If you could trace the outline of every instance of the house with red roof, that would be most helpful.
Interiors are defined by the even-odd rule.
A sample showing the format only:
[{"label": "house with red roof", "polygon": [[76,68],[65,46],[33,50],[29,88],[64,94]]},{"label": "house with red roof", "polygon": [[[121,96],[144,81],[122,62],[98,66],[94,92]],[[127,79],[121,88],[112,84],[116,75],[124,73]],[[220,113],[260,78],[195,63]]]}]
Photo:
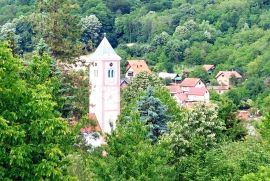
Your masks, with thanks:
[{"label": "house with red roof", "polygon": [[186,93],[179,93],[177,94],[176,94],[173,96],[177,103],[182,106],[185,106],[188,101],[188,97]]},{"label": "house with red roof", "polygon": [[213,90],[214,90],[219,94],[223,94],[228,91],[230,90],[230,86],[222,85],[218,86],[209,86],[206,88]]},{"label": "house with red roof", "polygon": [[200,88],[192,87],[194,88],[190,88],[190,90],[186,93],[188,98],[188,101],[191,102],[204,102],[208,103],[210,99],[209,91],[204,87]]},{"label": "house with red roof", "polygon": [[174,84],[170,85],[166,86],[166,87],[172,96],[174,95],[182,92],[181,87],[177,84]]},{"label": "house with red roof", "polygon": [[215,68],[215,65],[209,64],[205,64],[204,66],[203,64],[203,68],[209,73],[207,74],[212,74]]},{"label": "house with red roof", "polygon": [[183,92],[187,92],[191,89],[189,88],[200,88],[204,87],[204,88],[206,87],[204,83],[200,80],[202,79],[196,78],[185,78],[180,84],[181,89]]},{"label": "house with red roof", "polygon": [[192,107],[192,105],[193,103],[202,102],[208,103],[210,99],[210,95],[208,89],[204,87],[199,88],[193,87],[188,91],[186,92],[181,92],[173,95],[173,96],[178,104],[185,107]]},{"label": "house with red roof", "polygon": [[209,92],[204,83],[198,78],[185,78],[180,84],[176,84],[172,85],[166,87],[179,105],[186,107],[191,107],[193,103],[200,102],[204,102],[208,103],[210,99],[210,97]]},{"label": "house with red roof", "polygon": [[237,112],[236,117],[241,120],[248,121],[250,118],[250,112],[247,110],[241,110]]},{"label": "house with red roof", "polygon": [[125,78],[124,78],[120,80],[120,85],[121,89],[123,89],[127,87],[129,85],[130,81],[129,79]]},{"label": "house with red roof", "polygon": [[127,64],[125,65],[126,71],[125,77],[128,79],[131,79],[141,72],[146,72],[150,74],[152,74],[152,72],[149,68],[145,61],[143,60],[128,60]]},{"label": "house with red roof", "polygon": [[233,79],[233,77],[239,80],[243,78],[242,77],[238,72],[234,71],[219,71],[215,78],[216,78],[217,81],[219,85],[224,86],[229,86],[231,85],[230,81],[232,77]]}]

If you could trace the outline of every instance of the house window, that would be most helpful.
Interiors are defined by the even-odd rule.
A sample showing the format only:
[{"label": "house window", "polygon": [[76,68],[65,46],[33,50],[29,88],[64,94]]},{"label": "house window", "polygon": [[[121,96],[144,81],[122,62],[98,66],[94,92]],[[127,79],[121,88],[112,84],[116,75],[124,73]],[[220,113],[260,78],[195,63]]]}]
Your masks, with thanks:
[{"label": "house window", "polygon": [[94,77],[98,77],[98,70],[94,70]]},{"label": "house window", "polygon": [[128,72],[128,76],[133,77],[133,72]]}]

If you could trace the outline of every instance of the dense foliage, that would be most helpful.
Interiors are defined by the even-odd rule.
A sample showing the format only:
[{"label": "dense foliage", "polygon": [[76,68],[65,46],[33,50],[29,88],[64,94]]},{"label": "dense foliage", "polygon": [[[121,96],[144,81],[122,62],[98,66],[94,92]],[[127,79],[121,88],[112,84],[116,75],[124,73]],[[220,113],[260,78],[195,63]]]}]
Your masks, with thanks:
[{"label": "dense foliage", "polygon": [[[0,180],[64,180],[71,179],[70,174],[80,180],[244,180],[269,180],[270,146],[269,138],[270,134],[270,47],[270,0],[105,0],[0,0],[0,167]],[[192,110],[185,110],[179,106],[164,87],[162,81],[157,77],[143,72],[131,81],[128,87],[122,90],[121,111],[118,121],[118,127],[113,134],[106,137],[107,144],[90,152],[74,144],[74,131],[78,134],[80,127],[68,127],[67,120],[78,120],[88,112],[88,96],[89,90],[87,69],[81,72],[73,71],[69,68],[79,55],[91,53],[103,37],[103,32],[122,58],[120,70],[124,73],[124,65],[128,59],[144,59],[154,72],[166,71],[181,74],[189,72],[191,77],[200,77],[206,84],[216,85],[215,75],[222,70],[236,70],[244,77],[241,82],[231,79],[234,87],[223,96],[211,91],[211,105],[196,105]],[[253,115],[260,116],[256,122],[256,136],[247,136],[245,125],[235,114],[240,109],[250,109]],[[214,64],[216,68],[211,75],[202,68],[203,64]]]},{"label": "dense foliage", "polygon": [[12,180],[32,180],[47,179],[58,180],[65,179],[67,173],[64,168],[67,163],[66,156],[71,148],[72,139],[70,130],[66,122],[61,118],[57,108],[57,103],[54,97],[54,92],[56,77],[51,75],[50,62],[52,60],[47,57],[35,57],[28,67],[24,67],[21,60],[16,59],[12,56],[11,51],[5,44],[0,44],[0,106],[0,124],[1,130],[0,137],[1,141],[0,176],[1,180],[9,179]]}]

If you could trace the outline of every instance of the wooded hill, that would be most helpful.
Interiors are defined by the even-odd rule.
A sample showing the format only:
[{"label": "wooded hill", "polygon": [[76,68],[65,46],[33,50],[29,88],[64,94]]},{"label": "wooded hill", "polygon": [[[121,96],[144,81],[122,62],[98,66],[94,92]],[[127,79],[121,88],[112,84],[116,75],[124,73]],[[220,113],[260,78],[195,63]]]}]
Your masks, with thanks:
[{"label": "wooded hill", "polygon": [[[236,70],[244,76],[245,80],[237,89],[231,91],[229,95],[236,105],[246,105],[247,100],[252,100],[252,105],[265,111],[269,111],[269,83],[270,65],[269,54],[270,2],[265,0],[165,0],[134,1],[128,0],[115,0],[102,1],[98,0],[48,1],[1,0],[0,5],[0,17],[1,33],[0,38],[12,40],[15,54],[24,56],[36,49],[46,49],[46,43],[54,56],[61,59],[71,59],[79,55],[88,53],[94,50],[106,31],[109,40],[123,58],[122,66],[128,58],[144,58],[154,71],[164,71],[181,73],[185,67],[191,67],[196,72],[200,71],[193,66],[204,64],[215,64],[217,67],[214,75],[221,70]],[[213,79],[213,76],[207,77],[197,73],[197,75],[207,81]],[[57,22],[57,28],[53,26],[53,21]]]},{"label": "wooded hill", "polygon": [[[270,153],[269,149],[270,121],[269,115],[270,107],[270,0],[264,0],[90,0],[0,0],[0,158],[0,180],[154,180],[236,180],[249,181],[269,178]],[[85,146],[79,136],[81,127],[90,122],[87,116],[89,87],[86,72],[71,72],[60,71],[59,62],[72,63],[76,57],[93,52],[103,36],[107,33],[107,37],[122,58],[122,68],[128,59],[145,59],[154,72],[167,71],[181,74],[186,70],[190,70],[190,76],[199,77],[206,82],[215,83],[214,77],[219,70],[237,70],[243,77],[243,81],[238,83],[223,96],[211,92],[211,101],[215,104],[195,106],[191,111],[180,108],[156,76],[143,74],[138,75],[122,93],[121,113],[116,131],[107,136],[107,144],[94,150]],[[240,109],[248,109],[255,113],[259,111],[262,116],[256,126],[256,137],[248,137],[242,121],[236,117],[235,112]],[[209,75],[200,67],[204,64],[214,64],[216,68],[213,74]],[[73,127],[68,125],[73,119],[81,121]]]}]

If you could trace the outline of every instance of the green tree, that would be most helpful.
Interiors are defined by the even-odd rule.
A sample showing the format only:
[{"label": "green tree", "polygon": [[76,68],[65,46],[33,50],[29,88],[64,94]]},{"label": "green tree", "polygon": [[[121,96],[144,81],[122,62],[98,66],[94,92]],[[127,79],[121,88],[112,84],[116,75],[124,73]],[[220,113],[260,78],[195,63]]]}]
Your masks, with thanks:
[{"label": "green tree", "polygon": [[169,123],[169,128],[170,132],[164,136],[162,142],[167,145],[167,146],[174,154],[171,160],[174,164],[176,168],[177,180],[196,180],[194,176],[196,174],[196,170],[199,162],[203,162],[203,155],[209,150],[216,146],[221,142],[223,138],[222,131],[225,129],[223,120],[219,119],[215,106],[199,104],[194,107],[192,111],[188,112],[183,112],[182,119],[174,122]]},{"label": "green tree", "polygon": [[255,180],[260,181],[265,181],[270,180],[270,168],[268,167],[260,167],[258,172],[254,173],[250,173],[245,175],[241,178],[241,181],[251,181]]},{"label": "green tree", "polygon": [[0,40],[3,39],[1,40],[9,41],[14,55],[21,56],[24,54],[32,51],[34,46],[32,41],[33,37],[33,28],[31,23],[29,19],[27,19],[28,17],[21,16],[21,17],[13,19],[12,22],[8,22],[4,24],[0,30]]},{"label": "green tree", "polygon": [[193,71],[190,72],[190,77],[195,77],[199,78],[204,82],[206,83],[209,82],[209,75],[207,71],[201,66],[196,67]]},{"label": "green tree", "polygon": [[163,86],[162,82],[157,76],[153,74],[149,74],[146,72],[142,72],[138,74],[134,77],[128,87],[124,90],[123,95],[123,101],[127,104],[133,99],[135,98],[148,88],[148,86],[158,87]]},{"label": "green tree", "polygon": [[155,47],[161,46],[166,44],[168,40],[169,36],[170,35],[166,32],[162,32],[161,34],[155,36],[152,40],[151,45]]},{"label": "green tree", "polygon": [[33,14],[32,18],[34,22],[35,28],[35,33],[37,33],[39,38],[44,38],[46,42],[49,46],[51,48],[52,54],[55,58],[63,60],[72,60],[76,57],[81,53],[81,46],[79,41],[80,35],[80,28],[78,22],[78,16],[72,15],[72,11],[76,8],[76,4],[72,4],[71,1],[59,0],[55,0],[49,1],[39,0],[37,3],[37,9],[40,14]]},{"label": "green tree", "polygon": [[199,104],[194,107],[192,111],[187,112],[183,113],[182,119],[176,122],[171,122],[169,125],[170,133],[164,137],[165,141],[169,142],[171,148],[174,152],[176,160],[182,157],[190,155],[201,151],[201,149],[206,150],[210,149],[222,140],[222,131],[225,129],[223,120],[218,118],[218,113],[214,105],[209,105]]},{"label": "green tree", "polygon": [[221,148],[214,149],[206,153],[204,163],[198,167],[196,172],[198,176],[197,175],[197,180],[212,180],[210,179],[219,180],[239,180],[246,174],[253,172],[257,172],[261,166],[267,167],[269,164],[269,156],[267,152],[262,145],[259,140],[255,140],[251,139],[244,142],[234,142],[226,144],[220,147]]},{"label": "green tree", "polygon": [[55,109],[57,105],[53,98],[52,88],[46,86],[49,80],[43,81],[43,77],[48,76],[42,74],[36,75],[34,79],[36,82],[32,84],[28,83],[28,80],[22,79],[21,75],[25,71],[22,62],[12,56],[11,51],[5,44],[0,44],[0,68],[1,72],[0,77],[0,124],[1,130],[0,137],[1,141],[0,145],[1,149],[0,154],[0,176],[1,180],[9,179],[12,180],[38,180],[42,179],[59,180],[71,178],[67,174],[65,167],[67,163],[66,156],[69,153],[72,139],[69,127],[65,121],[59,117],[59,113]]},{"label": "green tree", "polygon": [[91,179],[98,180],[174,180],[173,167],[168,164],[168,159],[171,153],[167,148],[160,144],[151,144],[151,141],[147,137],[148,132],[147,129],[141,121],[139,121],[139,117],[133,114],[132,121],[128,121],[125,125],[119,125],[115,132],[108,138],[107,146],[104,147],[108,155],[104,157],[101,156],[101,151],[97,149],[97,152],[92,154],[89,159],[89,166],[88,166],[94,175]]},{"label": "green tree", "polygon": [[236,118],[236,112],[238,111],[238,107],[234,104],[232,100],[226,97],[222,96],[221,95],[220,99],[215,101],[217,103],[218,107],[218,117],[223,120],[224,120],[226,129],[224,133],[227,136],[228,140],[232,140],[235,141],[243,139],[246,136],[247,132],[246,128],[244,126],[243,121],[240,120]]},{"label": "green tree", "polygon": [[161,101],[153,96],[153,89],[152,87],[148,87],[147,91],[146,89],[146,94],[140,98],[137,104],[137,108],[139,112],[140,116],[140,120],[145,124],[146,124],[149,130],[149,138],[154,142],[156,142],[161,135],[168,131],[167,126],[167,124],[170,119],[170,118],[166,113],[168,109],[165,105],[162,105]]},{"label": "green tree", "polygon": [[36,50],[40,56],[43,56],[45,53],[50,54],[51,52],[49,46],[46,44],[44,39],[42,38],[41,38],[36,46]]},{"label": "green tree", "polygon": [[70,71],[64,73],[60,75],[61,81],[61,94],[64,98],[64,104],[61,110],[62,116],[65,118],[76,118],[76,120],[78,120],[84,115],[88,113],[89,99],[89,81],[87,71]]},{"label": "green tree", "polygon": [[[96,47],[98,42],[99,42],[101,35],[100,37],[100,33],[102,26],[102,25],[98,18],[94,15],[90,15],[83,18],[81,18],[80,25],[82,28],[81,40],[84,44],[84,49],[87,53],[87,51],[92,51],[94,46],[95,47]],[[92,44],[92,48],[91,46]]]}]

